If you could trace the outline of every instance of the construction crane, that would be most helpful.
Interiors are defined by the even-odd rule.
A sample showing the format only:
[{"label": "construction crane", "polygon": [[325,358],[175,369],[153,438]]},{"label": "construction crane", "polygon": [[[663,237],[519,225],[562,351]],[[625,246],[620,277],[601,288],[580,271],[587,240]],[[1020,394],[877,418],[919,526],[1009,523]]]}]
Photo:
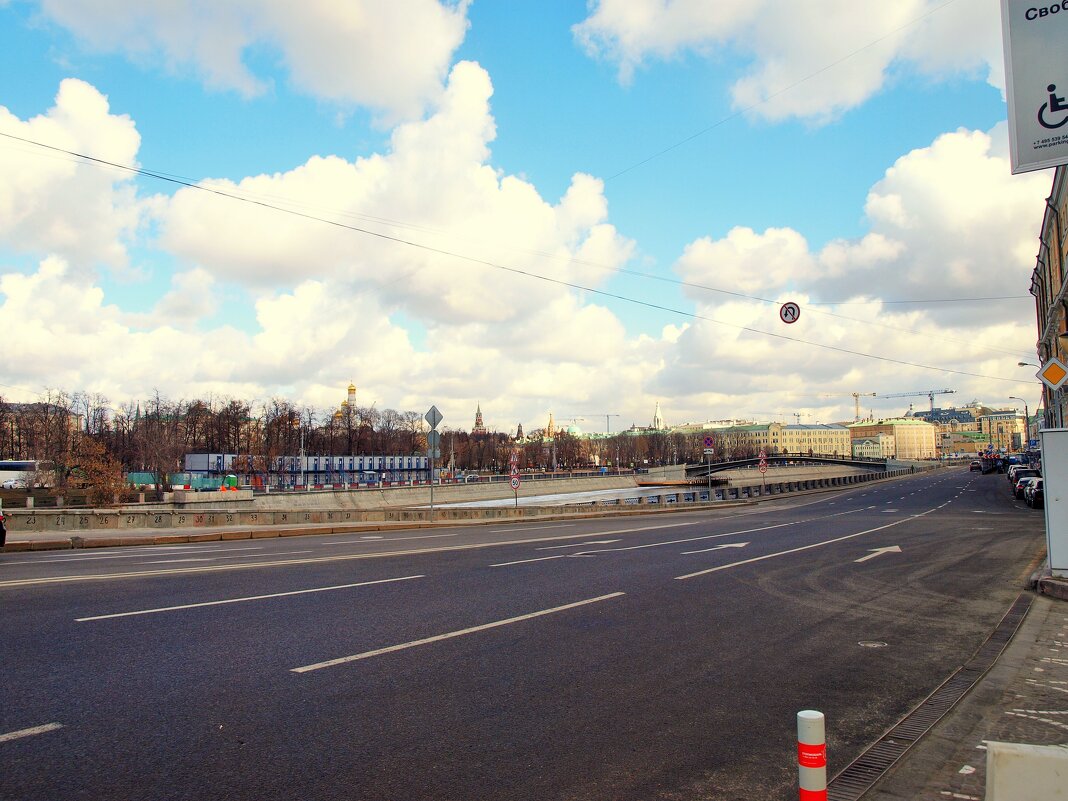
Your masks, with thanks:
[{"label": "construction crane", "polygon": [[621,415],[614,413],[603,413],[600,412],[596,413],[583,413],[591,417],[597,416],[596,417],[604,416],[606,419],[606,436],[610,434],[610,418],[614,417],[618,417]]},{"label": "construction crane", "polygon": [[[854,400],[855,408],[855,422],[860,421],[860,397],[876,397],[878,393],[851,392],[853,393],[848,393]],[[841,393],[839,394],[822,394],[817,397],[828,398],[840,397],[846,393]]]},{"label": "construction crane", "polygon": [[898,398],[928,396],[930,404],[930,410],[934,411],[934,395],[955,394],[956,391],[951,389],[942,389],[940,390],[935,390],[919,391],[878,395],[877,397],[884,398]]}]

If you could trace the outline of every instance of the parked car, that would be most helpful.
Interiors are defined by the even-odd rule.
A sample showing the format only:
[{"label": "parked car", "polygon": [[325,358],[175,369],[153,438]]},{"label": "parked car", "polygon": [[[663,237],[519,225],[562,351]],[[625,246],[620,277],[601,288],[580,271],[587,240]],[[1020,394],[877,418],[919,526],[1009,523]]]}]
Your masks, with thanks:
[{"label": "parked car", "polygon": [[1024,476],[1019,479],[1015,485],[1014,490],[1014,497],[1017,499],[1023,499],[1025,490],[1029,484],[1040,479],[1036,474],[1032,476]]},{"label": "parked car", "polygon": [[977,460],[973,460],[970,465],[969,471],[982,471],[982,465],[981,461]]},{"label": "parked car", "polygon": [[1009,466],[1006,472],[1009,479],[1010,483],[1014,483],[1018,472],[1022,470],[1033,470],[1037,473],[1037,469],[1031,467],[1031,465],[1027,463],[1018,463]]},{"label": "parked car", "polygon": [[1032,468],[1024,467],[1016,467],[1010,468],[1009,481],[1010,485],[1015,486],[1021,478],[1040,476],[1040,471]]},{"label": "parked car", "polygon": [[1044,484],[1043,479],[1039,478],[1031,483],[1025,488],[1025,500],[1030,508],[1041,508],[1044,504]]},{"label": "parked car", "polygon": [[28,486],[26,481],[22,479],[7,479],[0,484],[0,488],[5,489],[27,489]]}]

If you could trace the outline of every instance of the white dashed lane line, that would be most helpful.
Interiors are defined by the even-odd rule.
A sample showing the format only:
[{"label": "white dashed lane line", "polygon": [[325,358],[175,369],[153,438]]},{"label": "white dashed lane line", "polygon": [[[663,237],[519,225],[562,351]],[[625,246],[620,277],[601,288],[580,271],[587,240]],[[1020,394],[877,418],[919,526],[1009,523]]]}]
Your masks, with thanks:
[{"label": "white dashed lane line", "polygon": [[2,734],[0,734],[0,743],[3,743],[27,737],[34,736],[56,730],[63,727],[63,724],[55,723],[51,723]]},{"label": "white dashed lane line", "polygon": [[85,622],[143,615],[253,601],[338,590],[419,579],[426,577],[422,575],[410,576],[316,588],[253,596],[235,598],[165,607],[84,617],[75,619],[76,622]]}]

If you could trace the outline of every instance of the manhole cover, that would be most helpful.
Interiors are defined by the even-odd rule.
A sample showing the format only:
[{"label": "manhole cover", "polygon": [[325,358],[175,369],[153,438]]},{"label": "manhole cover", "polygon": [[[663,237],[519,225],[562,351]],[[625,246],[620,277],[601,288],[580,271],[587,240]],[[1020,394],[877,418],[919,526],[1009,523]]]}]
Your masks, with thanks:
[{"label": "manhole cover", "polygon": [[859,646],[867,648],[880,648],[887,647],[887,643],[880,641],[861,641],[857,643]]}]

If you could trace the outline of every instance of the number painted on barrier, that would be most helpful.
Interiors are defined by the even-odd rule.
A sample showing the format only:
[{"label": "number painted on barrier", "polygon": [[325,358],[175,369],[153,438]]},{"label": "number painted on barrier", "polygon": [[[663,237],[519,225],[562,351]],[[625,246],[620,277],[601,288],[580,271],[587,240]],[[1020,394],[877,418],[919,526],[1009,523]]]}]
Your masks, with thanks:
[{"label": "number painted on barrier", "polygon": [[[31,516],[26,519],[27,526],[32,526],[36,525],[36,520],[35,516]],[[14,522],[14,518],[13,521],[11,522]]]},{"label": "number painted on barrier", "polygon": [[155,515],[153,520],[154,524],[158,524],[156,525],[162,524],[162,515]]},{"label": "number painted on barrier", "polygon": [[107,526],[109,522],[109,518],[105,515],[100,518],[101,525],[103,526]]},{"label": "number painted on barrier", "polygon": [[132,525],[135,521],[136,519],[134,515],[127,515],[126,518],[126,524],[128,525]]},{"label": "number painted on barrier", "polygon": [[309,512],[304,514],[304,519],[306,522],[311,520],[311,516]]},{"label": "number painted on barrier", "polygon": [[225,517],[225,522],[228,523],[232,523],[233,521],[233,515],[228,513]]},{"label": "number painted on barrier", "polygon": [[185,524],[186,516],[184,515],[179,515],[177,523],[179,525],[183,525]]},{"label": "number painted on barrier", "polygon": [[285,513],[281,513],[280,518],[281,521],[283,522],[287,521],[287,514]]},{"label": "number painted on barrier", "polygon": [[205,520],[205,515],[201,514],[194,517],[194,522],[196,525],[200,525],[204,524]]},{"label": "number painted on barrier", "polygon": [[56,518],[56,526],[62,528],[65,524],[65,517],[61,516],[60,516]]},{"label": "number painted on barrier", "polygon": [[249,515],[249,521],[252,522],[257,522],[258,520],[258,515],[254,513]]},{"label": "number painted on barrier", "polygon": [[78,519],[78,525],[83,526],[88,526],[90,521],[89,517],[85,516],[80,516]]}]

